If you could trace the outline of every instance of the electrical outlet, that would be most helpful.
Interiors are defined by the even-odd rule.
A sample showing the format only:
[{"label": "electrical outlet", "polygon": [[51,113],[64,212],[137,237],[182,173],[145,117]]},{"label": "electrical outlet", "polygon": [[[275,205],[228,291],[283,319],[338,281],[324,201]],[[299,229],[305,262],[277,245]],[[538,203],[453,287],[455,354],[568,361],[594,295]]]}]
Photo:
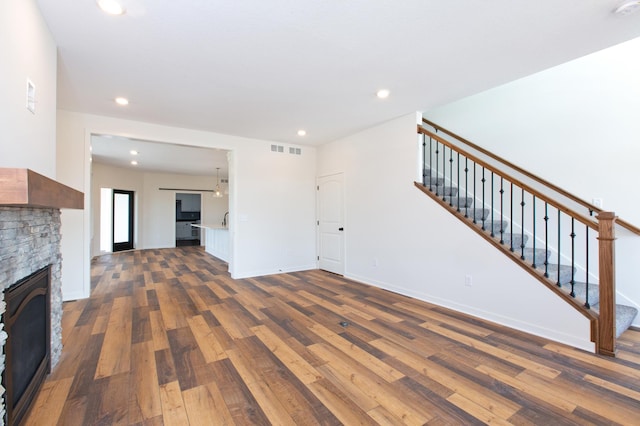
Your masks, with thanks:
[{"label": "electrical outlet", "polygon": [[472,276],[470,275],[465,275],[465,286],[470,287],[472,286]]},{"label": "electrical outlet", "polygon": [[593,198],[592,200],[592,204],[596,207],[600,208],[601,210],[603,207],[603,199],[601,198]]}]

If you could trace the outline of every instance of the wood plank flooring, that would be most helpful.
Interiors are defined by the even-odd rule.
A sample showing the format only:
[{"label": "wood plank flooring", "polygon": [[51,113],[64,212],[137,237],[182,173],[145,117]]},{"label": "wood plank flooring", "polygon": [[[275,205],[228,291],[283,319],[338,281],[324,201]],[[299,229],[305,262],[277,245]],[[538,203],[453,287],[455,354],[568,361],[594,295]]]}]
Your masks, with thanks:
[{"label": "wood plank flooring", "polygon": [[230,279],[224,264],[195,246],[172,249],[135,251],[103,256],[92,262],[92,297],[64,304],[62,359],[42,388],[26,423],[30,425],[316,425],[372,425],[515,424],[519,425],[640,424],[640,332],[631,330],[622,335],[618,359],[611,359],[591,354],[379,289],[358,284],[320,270],[240,280]]}]

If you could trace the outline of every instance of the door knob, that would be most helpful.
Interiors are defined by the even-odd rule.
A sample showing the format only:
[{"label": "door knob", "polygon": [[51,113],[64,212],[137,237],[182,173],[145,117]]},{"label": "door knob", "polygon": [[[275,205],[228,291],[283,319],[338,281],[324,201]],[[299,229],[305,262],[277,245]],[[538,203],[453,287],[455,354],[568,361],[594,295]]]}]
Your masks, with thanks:
[{"label": "door knob", "polygon": [[344,229],[345,228],[341,227],[337,230],[342,231],[344,231]]}]

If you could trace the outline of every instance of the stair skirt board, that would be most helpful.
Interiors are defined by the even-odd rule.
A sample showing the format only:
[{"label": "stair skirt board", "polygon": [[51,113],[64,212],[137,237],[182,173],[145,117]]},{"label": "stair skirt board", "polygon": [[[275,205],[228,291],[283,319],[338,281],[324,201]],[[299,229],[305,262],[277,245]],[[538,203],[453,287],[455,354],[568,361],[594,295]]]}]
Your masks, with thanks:
[{"label": "stair skirt board", "polygon": [[[507,250],[524,257],[530,267],[535,257],[536,271],[544,273],[546,267],[549,283],[555,285],[560,284],[559,289],[566,295],[575,299],[576,305],[586,303],[586,283],[574,282],[573,287],[573,297],[571,282],[577,269],[567,265],[560,265],[549,262],[551,253],[543,249],[526,247],[529,238],[528,234],[506,232],[508,225],[507,221],[500,221],[499,215],[491,218],[489,209],[474,207],[474,199],[458,193],[458,188],[445,185],[445,179],[431,175],[426,177],[426,187],[420,183],[415,183],[424,192],[428,192],[450,208],[452,213],[457,215],[470,226],[481,229]],[[624,305],[616,305],[616,338],[630,327],[638,313],[636,308]],[[590,283],[588,287],[588,298],[589,304],[594,312],[599,312],[599,289],[597,284]],[[433,182],[433,187],[429,189],[429,182]],[[428,168],[426,173],[430,174]]]}]

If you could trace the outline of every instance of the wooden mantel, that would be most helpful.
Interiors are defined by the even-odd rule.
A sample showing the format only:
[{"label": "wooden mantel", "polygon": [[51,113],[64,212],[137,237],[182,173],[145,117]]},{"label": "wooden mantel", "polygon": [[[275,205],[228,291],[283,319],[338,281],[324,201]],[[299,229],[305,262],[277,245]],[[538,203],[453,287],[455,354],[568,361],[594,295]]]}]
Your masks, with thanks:
[{"label": "wooden mantel", "polygon": [[47,208],[57,208],[80,209],[84,209],[84,195],[83,193],[49,178],[39,174],[29,169],[7,168],[0,168],[0,206]]}]

